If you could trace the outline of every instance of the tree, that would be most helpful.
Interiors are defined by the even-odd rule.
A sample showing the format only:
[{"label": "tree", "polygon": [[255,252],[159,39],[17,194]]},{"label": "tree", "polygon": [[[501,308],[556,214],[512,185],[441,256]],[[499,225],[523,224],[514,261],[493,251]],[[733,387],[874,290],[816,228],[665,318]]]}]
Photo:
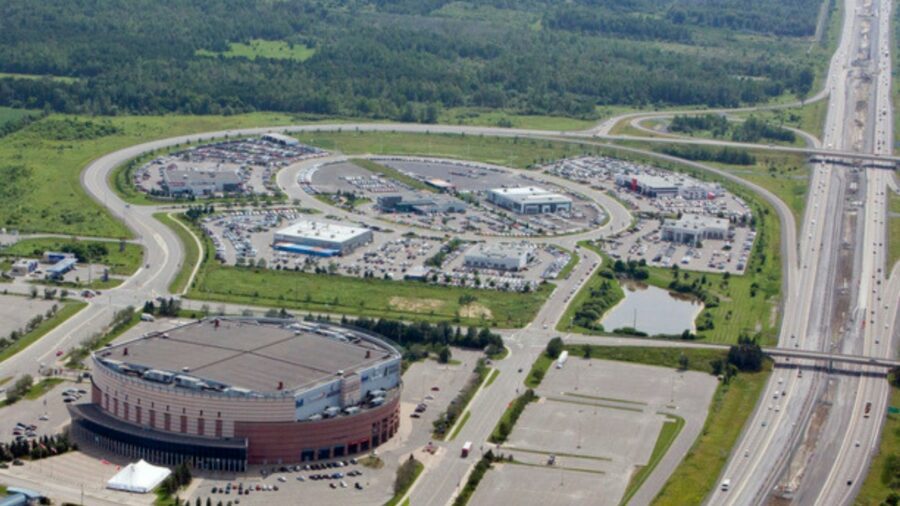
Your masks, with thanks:
[{"label": "tree", "polygon": [[450,361],[451,357],[451,351],[449,346],[445,346],[440,349],[438,356],[439,363],[446,364]]},{"label": "tree", "polygon": [[687,370],[689,366],[689,360],[688,356],[683,353],[679,356],[678,363],[679,361],[679,369],[683,371],[683,370]]},{"label": "tree", "polygon": [[557,336],[551,339],[548,343],[545,352],[547,356],[553,359],[558,358],[560,354],[563,350],[563,342],[561,338]]},{"label": "tree", "polygon": [[747,336],[741,336],[737,345],[730,347],[728,354],[728,363],[734,366],[741,371],[760,371],[763,365],[764,355],[756,340]]},{"label": "tree", "polygon": [[583,353],[583,357],[586,359],[590,359],[592,355],[592,346],[586,343],[582,347]]}]

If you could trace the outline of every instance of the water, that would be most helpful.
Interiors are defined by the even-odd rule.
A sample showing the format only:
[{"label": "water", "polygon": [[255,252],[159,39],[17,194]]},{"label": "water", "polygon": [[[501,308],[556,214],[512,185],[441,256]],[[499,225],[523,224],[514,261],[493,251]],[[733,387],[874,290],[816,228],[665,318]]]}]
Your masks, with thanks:
[{"label": "water", "polygon": [[631,284],[624,285],[625,298],[602,317],[601,324],[608,333],[618,328],[636,326],[636,329],[649,335],[664,334],[680,334],[686,329],[695,331],[694,320],[703,308],[703,304],[694,298],[673,294],[666,290],[652,286]]}]

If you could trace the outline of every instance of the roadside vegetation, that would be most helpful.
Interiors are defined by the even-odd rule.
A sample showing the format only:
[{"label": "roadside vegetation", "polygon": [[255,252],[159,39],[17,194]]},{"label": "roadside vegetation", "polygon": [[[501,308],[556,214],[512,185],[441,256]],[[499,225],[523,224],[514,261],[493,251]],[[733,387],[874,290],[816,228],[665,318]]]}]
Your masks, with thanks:
[{"label": "roadside vegetation", "polygon": [[84,360],[89,356],[91,352],[95,351],[110,343],[140,322],[140,313],[136,312],[134,308],[130,306],[116,312],[104,332],[99,332],[81,342],[78,347],[70,351],[66,356],[66,367],[74,369],[85,369]]},{"label": "roadside vegetation", "polygon": [[632,475],[626,488],[624,495],[619,504],[625,506],[647,479],[679,435],[685,424],[685,420],[679,416],[667,413],[658,413],[664,414],[666,418],[661,428],[647,465],[639,467]]},{"label": "roadside vegetation", "polygon": [[893,192],[889,192],[888,238],[888,251],[887,272],[891,271],[894,265],[900,258],[900,195]]},{"label": "roadside vegetation", "polygon": [[394,496],[384,506],[397,506],[399,502],[409,491],[424,469],[424,465],[410,454],[409,459],[399,466],[395,479],[393,488]]},{"label": "roadside vegetation", "polygon": [[879,447],[870,465],[868,473],[856,499],[856,504],[860,506],[890,505],[900,503],[900,369],[893,369],[889,375],[888,380],[891,385],[888,410],[884,424],[882,428]]},{"label": "roadside vegetation", "polygon": [[169,292],[176,294],[183,293],[187,288],[193,272],[196,265],[202,261],[203,254],[195,239],[187,225],[182,220],[184,214],[174,214],[163,212],[153,214],[153,217],[171,229],[178,237],[182,245],[184,253],[183,262],[175,277],[173,279],[168,288]]},{"label": "roadside vegetation", "polygon": [[433,423],[433,437],[442,440],[448,437],[448,432],[456,423],[464,413],[469,403],[482,385],[491,371],[487,366],[484,359],[480,358],[476,363],[475,367],[467,382],[460,391],[447,408]]},{"label": "roadside vegetation", "polygon": [[78,301],[62,301],[59,305],[55,305],[44,314],[37,315],[30,320],[24,328],[11,331],[8,336],[0,337],[0,362],[8,359],[29,346],[85,307],[88,304]]}]

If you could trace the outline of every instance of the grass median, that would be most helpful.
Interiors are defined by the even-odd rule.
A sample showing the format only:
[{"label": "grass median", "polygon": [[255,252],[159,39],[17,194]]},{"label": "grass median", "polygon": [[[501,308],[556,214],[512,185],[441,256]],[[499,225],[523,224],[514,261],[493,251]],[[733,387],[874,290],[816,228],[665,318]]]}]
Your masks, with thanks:
[{"label": "grass median", "polygon": [[175,277],[169,285],[169,292],[177,294],[183,293],[186,289],[196,266],[202,259],[202,251],[192,233],[180,218],[181,215],[176,216],[169,213],[155,213],[153,217],[171,229],[178,237],[182,244],[185,253],[183,262]]},{"label": "grass median", "polygon": [[87,306],[87,303],[76,301],[65,301],[55,314],[41,322],[35,329],[21,337],[14,342],[8,347],[0,351],[0,363],[18,353],[26,348]]}]

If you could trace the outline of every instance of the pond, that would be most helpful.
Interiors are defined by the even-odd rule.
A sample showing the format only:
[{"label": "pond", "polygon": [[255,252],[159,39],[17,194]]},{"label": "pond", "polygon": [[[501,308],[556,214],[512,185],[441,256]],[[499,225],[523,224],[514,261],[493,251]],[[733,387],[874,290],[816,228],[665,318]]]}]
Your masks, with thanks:
[{"label": "pond", "polygon": [[626,327],[636,327],[636,329],[649,335],[666,334],[680,334],[686,329],[695,332],[694,320],[703,308],[703,304],[692,297],[682,296],[657,287],[631,283],[623,286],[625,298],[606,313],[601,322],[606,332],[612,332],[616,329]]}]

